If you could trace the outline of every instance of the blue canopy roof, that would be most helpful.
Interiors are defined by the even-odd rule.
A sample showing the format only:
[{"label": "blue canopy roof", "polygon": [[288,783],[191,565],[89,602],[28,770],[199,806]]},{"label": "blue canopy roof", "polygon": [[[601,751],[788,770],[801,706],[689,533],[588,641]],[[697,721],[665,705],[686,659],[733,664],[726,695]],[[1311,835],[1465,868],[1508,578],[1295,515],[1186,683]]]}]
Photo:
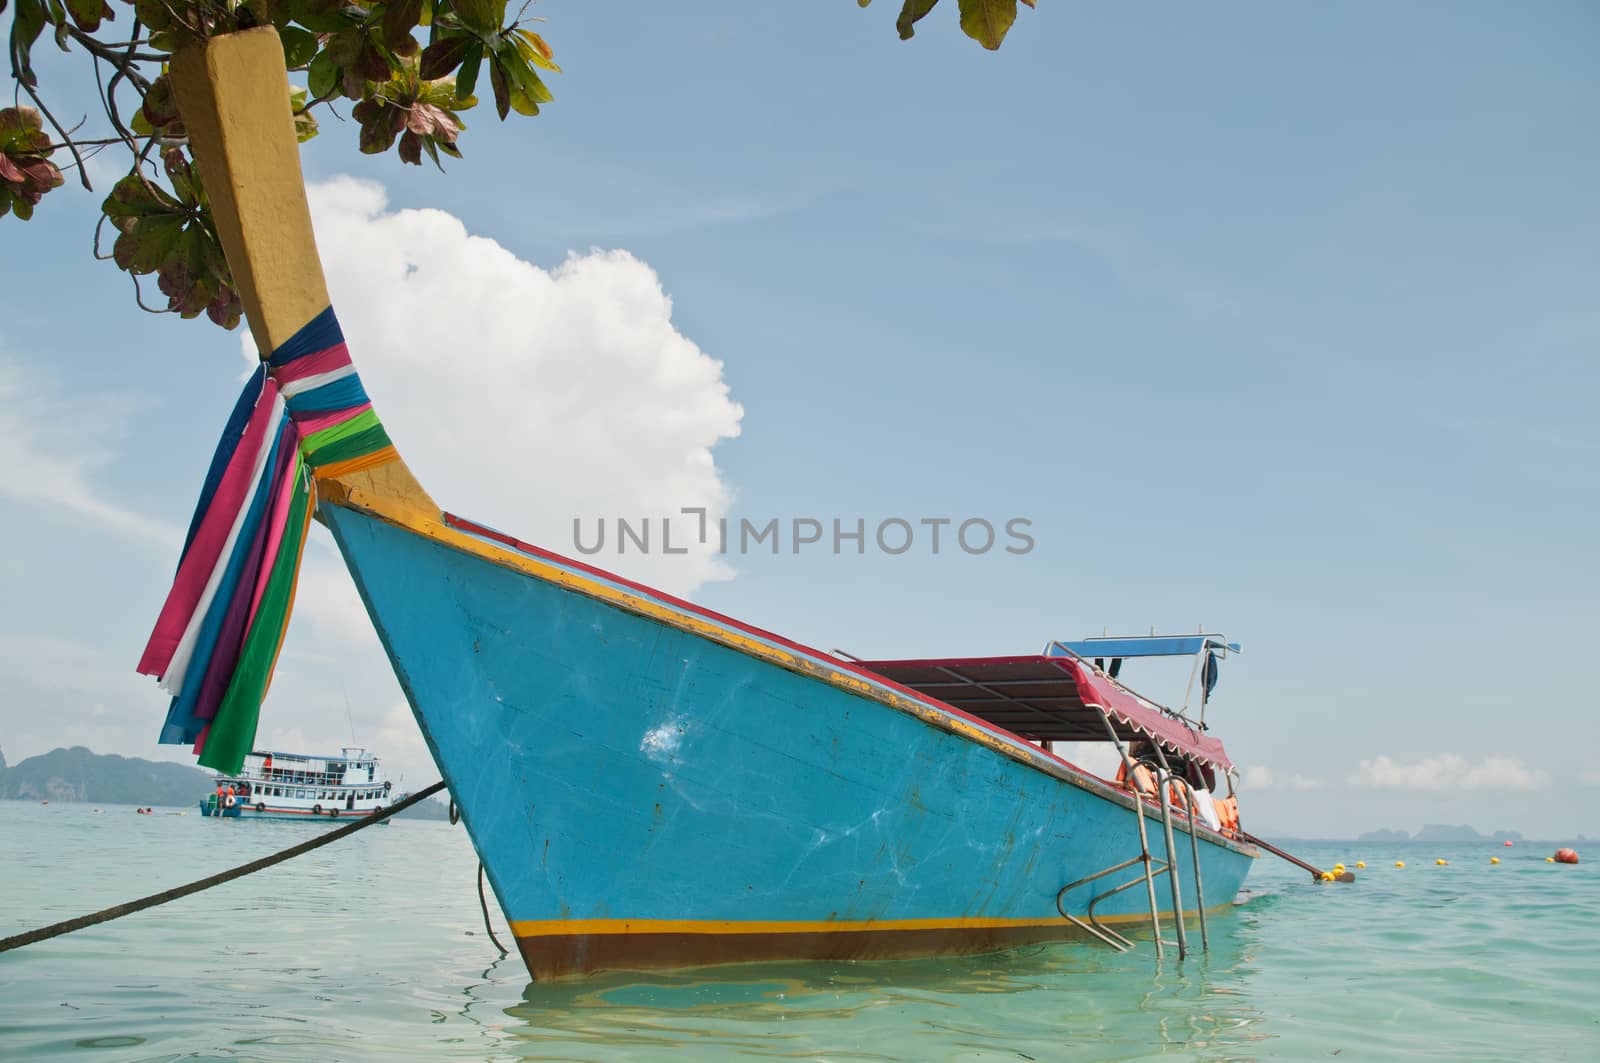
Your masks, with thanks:
[{"label": "blue canopy roof", "polygon": [[1111,636],[1093,637],[1077,641],[1052,641],[1045,648],[1045,656],[1064,656],[1073,655],[1083,658],[1124,658],[1174,656],[1194,656],[1205,650],[1241,653],[1241,644],[1228,642],[1222,634],[1193,634],[1191,635]]}]

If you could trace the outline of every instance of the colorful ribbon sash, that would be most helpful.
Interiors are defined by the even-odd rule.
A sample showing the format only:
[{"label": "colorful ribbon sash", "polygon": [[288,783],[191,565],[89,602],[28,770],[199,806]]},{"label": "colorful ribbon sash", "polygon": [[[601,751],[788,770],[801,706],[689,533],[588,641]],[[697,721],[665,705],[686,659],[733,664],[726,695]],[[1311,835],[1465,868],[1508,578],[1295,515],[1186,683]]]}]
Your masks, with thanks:
[{"label": "colorful ribbon sash", "polygon": [[362,386],[330,306],[277,349],[248,380],[223,431],[205,479],[172,586],[137,669],[154,677],[173,697],[159,740],[165,744],[193,744],[201,764],[227,774],[236,773],[254,744],[260,706],[268,688],[291,613],[309,521],[315,507],[315,482],[396,461],[397,455]]}]

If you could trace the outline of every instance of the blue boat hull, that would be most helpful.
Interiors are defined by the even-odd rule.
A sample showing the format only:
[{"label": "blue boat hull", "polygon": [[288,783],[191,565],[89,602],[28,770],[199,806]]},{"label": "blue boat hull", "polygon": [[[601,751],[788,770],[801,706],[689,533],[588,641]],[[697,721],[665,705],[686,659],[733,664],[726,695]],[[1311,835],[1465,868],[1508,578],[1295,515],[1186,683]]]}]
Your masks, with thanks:
[{"label": "blue boat hull", "polygon": [[[332,528],[534,977],[758,959],[861,958],[981,951],[1079,934],[1056,910],[1062,886],[1139,854],[1133,798],[1003,732],[981,730],[961,714],[850,678],[829,678],[827,660],[766,648],[758,636],[718,639],[676,623],[670,601],[645,599],[654,615],[404,529],[357,510],[325,505],[322,516]],[[1256,853],[1203,830],[1198,846],[1207,908],[1227,907],[1243,882]],[[1108,922],[1149,921],[1148,895],[1142,882],[1097,904],[1095,915]],[[1064,895],[1065,910],[1082,916],[1095,893],[1137,877],[1130,869]],[[1176,850],[1185,910],[1197,903],[1188,833],[1178,832]],[[1165,858],[1158,817],[1147,820],[1155,858]],[[1170,885],[1157,878],[1159,907],[1172,909]]]}]

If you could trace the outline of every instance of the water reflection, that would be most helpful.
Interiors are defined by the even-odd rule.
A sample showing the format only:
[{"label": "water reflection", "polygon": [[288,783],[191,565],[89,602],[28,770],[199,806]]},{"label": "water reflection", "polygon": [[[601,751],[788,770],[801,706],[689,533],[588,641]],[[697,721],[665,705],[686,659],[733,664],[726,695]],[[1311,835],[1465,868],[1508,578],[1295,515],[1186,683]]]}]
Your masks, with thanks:
[{"label": "water reflection", "polygon": [[1258,932],[1256,918],[1245,909],[1211,919],[1211,951],[1157,962],[1148,944],[1122,955],[1096,943],[1053,944],[973,957],[856,963],[756,964],[681,972],[603,975],[583,982],[526,985],[520,1002],[504,1011],[512,1021],[497,1032],[500,1048],[519,1058],[599,1058],[620,1052],[630,1059],[662,1050],[709,1056],[741,1055],[881,1060],[996,1053],[1008,1058],[1057,1058],[1070,1049],[1075,1059],[1111,1059],[1179,1051],[1216,1059],[1251,1052],[1263,1037],[1263,1016],[1248,993]]}]

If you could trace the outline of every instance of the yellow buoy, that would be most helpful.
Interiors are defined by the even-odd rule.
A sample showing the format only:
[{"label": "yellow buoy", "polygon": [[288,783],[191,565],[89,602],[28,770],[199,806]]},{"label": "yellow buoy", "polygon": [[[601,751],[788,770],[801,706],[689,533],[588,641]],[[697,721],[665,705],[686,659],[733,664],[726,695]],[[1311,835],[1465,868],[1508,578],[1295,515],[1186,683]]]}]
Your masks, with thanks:
[{"label": "yellow buoy", "polygon": [[1437,858],[1436,861],[1436,865],[1445,866],[1448,862],[1442,858]]},{"label": "yellow buoy", "polygon": [[1404,861],[1397,861],[1394,866],[1402,869],[1406,866]]},{"label": "yellow buoy", "polygon": [[1346,869],[1344,864],[1338,862],[1333,869],[1335,873],[1341,873]]},{"label": "yellow buoy", "polygon": [[1490,862],[1492,865],[1501,863],[1499,857],[1491,857]]},{"label": "yellow buoy", "polygon": [[1553,863],[1555,862],[1553,857],[1546,857],[1545,862],[1549,863]]},{"label": "yellow buoy", "polygon": [[1364,861],[1358,861],[1355,865],[1357,869],[1365,869],[1366,865]]}]

